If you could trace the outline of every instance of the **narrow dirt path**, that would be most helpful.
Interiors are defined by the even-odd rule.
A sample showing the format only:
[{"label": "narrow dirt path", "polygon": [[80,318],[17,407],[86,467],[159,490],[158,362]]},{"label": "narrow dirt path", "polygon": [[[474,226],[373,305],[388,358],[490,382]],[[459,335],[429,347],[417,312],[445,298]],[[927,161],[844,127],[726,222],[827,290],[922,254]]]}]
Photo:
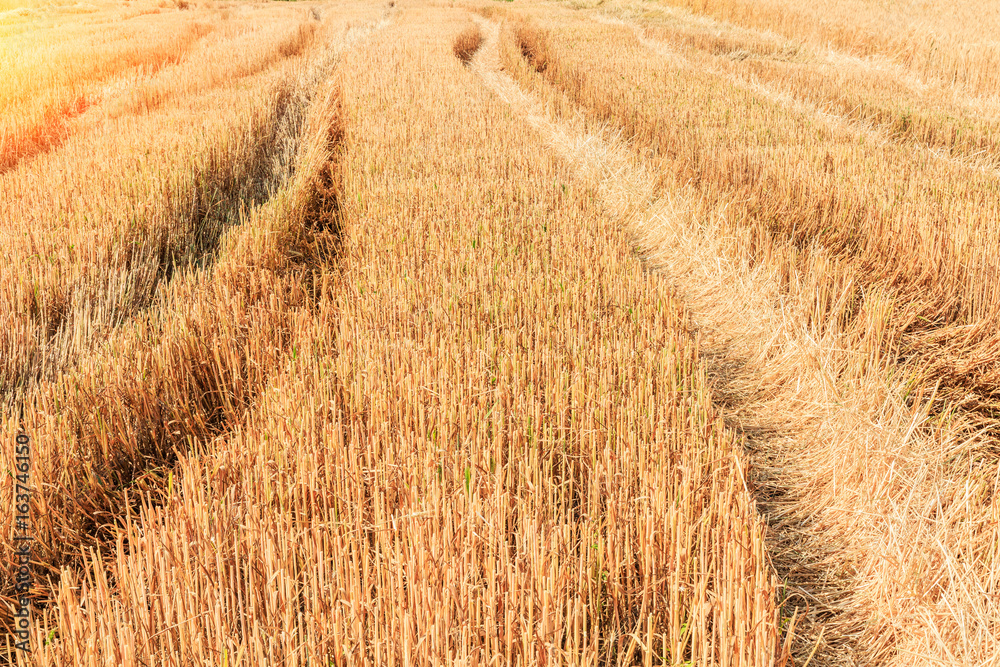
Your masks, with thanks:
[{"label": "narrow dirt path", "polygon": [[[621,141],[586,131],[581,120],[558,120],[500,68],[498,25],[477,16],[485,42],[471,65],[484,82],[549,141],[554,150],[595,183],[608,212],[626,219],[642,240],[650,265],[670,278],[691,307],[707,348],[713,350],[716,400],[727,413],[731,427],[742,432],[752,453],[758,508],[770,523],[769,547],[776,570],[785,581],[785,615],[798,608],[796,657],[812,665],[897,664],[970,664],[946,640],[953,628],[944,626],[928,593],[981,587],[948,548],[948,523],[936,519],[944,497],[954,490],[935,467],[941,458],[927,454],[941,443],[922,434],[930,401],[922,396],[907,406],[895,386],[888,385],[881,370],[845,378],[844,368],[865,366],[833,324],[815,325],[810,318],[817,284],[829,286],[829,258],[813,249],[810,271],[793,276],[791,287],[782,287],[781,273],[790,271],[787,256],[749,258],[742,241],[723,225],[725,210],[705,210],[694,191],[656,195],[654,176]],[[856,286],[847,281],[834,287],[835,299],[848,300]]]}]

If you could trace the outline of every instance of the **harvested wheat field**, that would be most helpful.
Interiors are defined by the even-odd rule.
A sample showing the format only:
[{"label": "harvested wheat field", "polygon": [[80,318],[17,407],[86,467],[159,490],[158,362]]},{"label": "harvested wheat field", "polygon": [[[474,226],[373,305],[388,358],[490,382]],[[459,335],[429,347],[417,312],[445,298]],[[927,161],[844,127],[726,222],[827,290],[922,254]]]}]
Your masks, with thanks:
[{"label": "harvested wheat field", "polygon": [[1000,56],[1000,3],[758,0],[426,0],[303,2],[136,0],[79,2],[0,0],[0,484],[0,665],[813,666],[1000,666]]}]

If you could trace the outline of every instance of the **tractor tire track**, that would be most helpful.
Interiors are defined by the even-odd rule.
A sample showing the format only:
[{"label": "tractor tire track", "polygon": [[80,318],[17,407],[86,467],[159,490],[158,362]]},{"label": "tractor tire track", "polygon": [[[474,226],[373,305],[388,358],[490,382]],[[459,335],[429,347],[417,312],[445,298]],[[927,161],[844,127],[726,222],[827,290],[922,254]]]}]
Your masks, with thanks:
[{"label": "tractor tire track", "polygon": [[[784,617],[798,616],[794,653],[798,664],[826,665],[891,664],[910,634],[939,632],[929,606],[916,601],[893,617],[879,606],[893,585],[909,586],[894,557],[903,542],[925,543],[934,537],[933,498],[941,499],[941,488],[933,483],[932,465],[917,454],[930,407],[929,397],[918,397],[909,404],[883,383],[875,397],[839,381],[841,368],[861,353],[849,348],[834,326],[819,327],[809,318],[814,283],[835,259],[813,250],[810,270],[782,288],[789,263],[779,255],[752,263],[724,222],[725,210],[705,210],[696,191],[657,193],[655,175],[609,132],[588,132],[582,119],[558,119],[500,68],[498,24],[476,16],[486,38],[471,65],[482,81],[546,139],[555,151],[596,184],[606,210],[631,225],[642,242],[649,267],[669,277],[690,306],[712,357],[713,394],[732,428],[744,435],[751,459],[750,479],[759,510],[769,522],[769,548],[775,569],[785,582]],[[857,287],[849,279],[834,287],[836,298],[845,303]],[[881,500],[885,513],[870,511],[876,505],[852,502],[865,492]],[[865,467],[882,481],[869,489],[856,474]],[[947,560],[953,555],[939,542],[934,557]],[[923,513],[911,511],[920,503],[927,503]]]},{"label": "tractor tire track", "polygon": [[[720,56],[711,57],[717,62],[709,66],[695,63],[684,54],[663,41],[647,37],[641,24],[604,15],[593,15],[593,21],[600,23],[625,27],[633,32],[637,41],[673,67],[681,69],[706,71],[724,79],[735,87],[785,108],[794,113],[812,118],[832,129],[864,137],[877,145],[894,145],[917,152],[933,160],[939,160],[957,167],[979,172],[1000,180],[1000,171],[988,161],[961,153],[949,154],[942,149],[915,139],[905,139],[894,136],[882,125],[874,122],[857,119],[825,109],[813,102],[796,96],[792,91],[772,88],[753,75],[746,76],[729,70],[720,64],[726,60]],[[835,58],[830,58],[831,65],[839,61]]]},{"label": "tractor tire track", "polygon": [[[230,254],[210,268],[180,276],[156,312],[114,337],[96,360],[82,359],[71,373],[37,388],[25,400],[26,423],[39,440],[38,475],[53,481],[38,492],[37,505],[44,510],[38,524],[39,544],[36,566],[50,571],[50,582],[39,587],[34,603],[43,609],[55,600],[64,568],[79,567],[83,549],[112,547],[121,527],[137,515],[138,504],[159,504],[181,459],[210,450],[213,443],[240,427],[272,377],[290,356],[296,318],[315,309],[329,271],[336,271],[339,230],[339,144],[342,139],[339,90],[333,76],[343,53],[390,23],[388,15],[377,22],[348,30],[342,42],[312,69],[298,115],[283,120],[296,126],[296,136],[282,163],[288,192],[258,205],[247,222],[231,230],[225,243]],[[14,610],[11,544],[1,544],[4,577],[0,597],[6,610]],[[99,360],[116,345],[122,348],[114,367],[108,370]],[[76,453],[50,442],[68,432]],[[9,611],[0,614],[0,628],[11,631],[14,621]],[[47,418],[58,405],[63,429]]]},{"label": "tractor tire track", "polygon": [[239,223],[240,212],[264,205],[293,177],[306,114],[319,83],[332,72],[342,53],[388,23],[388,12],[381,19],[345,29],[338,43],[327,48],[301,75],[276,87],[274,103],[261,136],[237,165],[214,165],[232,172],[221,185],[213,181],[218,171],[211,166],[201,168],[198,184],[192,186],[188,210],[178,212],[190,218],[184,221],[187,238],[183,249],[174,241],[157,239],[135,232],[121,247],[135,246],[139,249],[115,254],[109,263],[119,264],[97,278],[82,278],[65,288],[66,298],[56,306],[47,305],[48,294],[38,295],[26,318],[15,327],[21,338],[0,336],[7,349],[25,348],[0,361],[0,400],[15,409],[36,383],[56,378],[102,338],[157,304],[157,294],[166,288],[180,268],[211,266],[226,230]]}]

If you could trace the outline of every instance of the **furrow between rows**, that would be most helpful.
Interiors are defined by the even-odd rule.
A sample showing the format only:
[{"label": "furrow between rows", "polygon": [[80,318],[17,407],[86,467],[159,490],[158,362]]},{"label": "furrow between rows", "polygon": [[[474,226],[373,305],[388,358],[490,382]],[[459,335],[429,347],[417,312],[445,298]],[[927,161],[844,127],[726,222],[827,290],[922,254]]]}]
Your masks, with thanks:
[{"label": "furrow between rows", "polygon": [[[773,564],[783,580],[782,605],[787,610],[798,609],[794,655],[800,662],[812,655],[813,664],[890,664],[903,646],[905,655],[933,655],[950,650],[927,637],[947,637],[954,629],[951,619],[935,615],[933,603],[917,601],[906,592],[937,585],[938,575],[925,579],[927,558],[935,558],[956,591],[978,586],[968,566],[954,567],[963,557],[964,525],[930,520],[911,513],[914,502],[933,506],[953,485],[938,469],[936,451],[951,437],[947,428],[928,434],[933,395],[906,396],[874,369],[853,380],[845,371],[867,355],[863,341],[855,348],[837,327],[816,317],[818,285],[831,302],[830,312],[840,312],[857,287],[848,272],[831,270],[838,261],[818,248],[805,252],[776,243],[765,247],[727,221],[725,205],[710,205],[694,186],[664,190],[657,173],[628,145],[575,114],[574,105],[544,83],[535,84],[549,95],[545,105],[500,69],[496,25],[482,23],[489,36],[476,64],[484,80],[546,138],[553,148],[596,184],[607,209],[633,226],[650,267],[670,278],[691,308],[707,343],[715,400],[748,447],[758,508],[771,524],[768,541]],[[506,67],[517,67],[517,58],[528,60],[525,77],[552,65],[542,32],[507,22]],[[933,534],[940,550],[935,556],[902,549],[907,544],[927,543]]]}]

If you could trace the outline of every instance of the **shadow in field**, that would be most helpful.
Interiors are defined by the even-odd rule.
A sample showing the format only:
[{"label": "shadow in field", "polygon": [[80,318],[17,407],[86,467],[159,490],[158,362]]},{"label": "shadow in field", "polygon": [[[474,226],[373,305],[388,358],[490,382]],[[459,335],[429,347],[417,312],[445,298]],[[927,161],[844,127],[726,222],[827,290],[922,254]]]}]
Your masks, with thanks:
[{"label": "shadow in field", "polygon": [[728,430],[739,435],[749,456],[749,467],[745,480],[756,503],[758,513],[766,523],[765,541],[771,566],[782,583],[778,605],[793,663],[835,667],[859,664],[861,628],[856,633],[844,632],[842,621],[836,632],[827,633],[827,629],[845,618],[854,590],[852,573],[847,571],[832,573],[830,564],[842,561],[836,556],[843,550],[794,512],[802,507],[773,455],[782,440],[793,441],[797,436],[795,425],[767,423],[756,414],[754,403],[760,399],[746,382],[750,374],[748,362],[723,342],[702,351],[701,356],[706,372],[713,404],[719,408]]},{"label": "shadow in field", "polygon": [[[153,220],[137,220],[116,250],[122,261],[109,272],[107,267],[96,277],[82,278],[58,296],[38,293],[27,308],[31,335],[29,354],[0,366],[0,397],[13,407],[38,382],[52,379],[89,347],[93,336],[80,339],[78,325],[95,333],[109,330],[151,306],[163,285],[169,283],[180,269],[208,269],[213,263],[224,233],[239,222],[241,214],[266,203],[293,175],[304,122],[312,92],[290,83],[277,91],[267,117],[250,148],[236,160],[209,159],[188,177],[189,189],[177,206],[178,216],[168,227]],[[119,290],[123,277],[127,284],[124,298]]]},{"label": "shadow in field", "polygon": [[[164,255],[159,282],[180,276],[180,297],[165,304],[159,340],[149,346],[129,347],[114,360],[115,371],[86,366],[68,373],[75,390],[60,409],[79,451],[58,454],[61,479],[44,489],[50,536],[59,535],[38,548],[35,578],[44,580],[32,599],[37,610],[50,605],[63,567],[78,568],[86,548],[114,549],[121,524],[143,504],[162,504],[178,458],[223,437],[245,418],[275,370],[286,360],[294,331],[290,321],[296,312],[316,307],[318,274],[335,270],[341,229],[341,143],[344,137],[336,95],[325,148],[328,158],[301,193],[279,201],[274,195],[295,173],[300,141],[315,91],[280,100],[274,129],[251,158],[255,173],[249,182],[232,181],[214,206],[208,207],[199,219],[206,230],[189,254]],[[280,222],[263,254],[250,242],[232,260],[214,257],[224,230],[240,217],[241,208],[267,206],[274,197],[275,210],[264,212]],[[13,629],[14,596],[12,563],[4,563],[0,603],[0,632]],[[176,270],[190,265],[193,257],[206,266],[214,263],[212,271],[196,274]],[[245,240],[258,236],[259,230],[246,229]],[[127,541],[118,547],[128,551]]]}]

